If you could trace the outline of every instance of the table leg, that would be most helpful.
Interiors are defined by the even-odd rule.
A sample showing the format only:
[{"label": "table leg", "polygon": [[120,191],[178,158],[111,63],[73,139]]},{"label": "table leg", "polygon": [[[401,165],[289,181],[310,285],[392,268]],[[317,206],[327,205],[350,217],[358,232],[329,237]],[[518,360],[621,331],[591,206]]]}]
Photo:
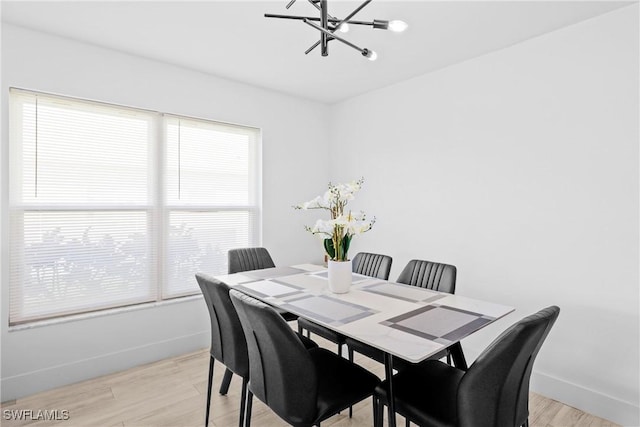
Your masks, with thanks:
[{"label": "table leg", "polygon": [[460,342],[456,342],[456,343],[449,347],[451,356],[452,356],[454,366],[459,369],[466,371],[468,368],[464,354]]},{"label": "table leg", "polygon": [[388,353],[384,353],[385,374],[385,378],[388,383],[388,423],[389,427],[396,427],[395,400],[393,390],[393,356]]}]

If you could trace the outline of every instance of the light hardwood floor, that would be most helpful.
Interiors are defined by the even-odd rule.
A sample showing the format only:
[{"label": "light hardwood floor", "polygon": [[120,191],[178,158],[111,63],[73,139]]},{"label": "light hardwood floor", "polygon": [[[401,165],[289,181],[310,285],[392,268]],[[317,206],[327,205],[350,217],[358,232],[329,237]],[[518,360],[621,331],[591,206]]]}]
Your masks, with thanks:
[{"label": "light hardwood floor", "polygon": [[[128,370],[48,391],[13,401],[2,403],[1,426],[47,426],[58,425],[64,427],[100,426],[104,427],[119,426],[203,426],[209,352],[204,350],[197,352],[175,357]],[[542,396],[532,393],[530,397],[530,426],[535,427],[571,427],[576,426],[613,427],[617,424],[596,417]],[[225,397],[217,393],[225,369],[216,361],[214,372],[214,391],[212,400],[210,426],[224,427],[237,426],[241,380],[234,375],[229,392]],[[354,407],[353,419],[349,419],[346,410],[322,423],[322,427],[357,426],[372,426],[372,400],[368,399]],[[20,410],[31,410],[33,415],[27,418],[37,418],[37,410],[68,410],[68,420],[51,421],[33,420],[7,420],[7,414],[20,414]],[[259,401],[254,398],[252,426],[285,426],[287,425]],[[361,355],[355,361],[382,377],[384,373],[383,366]],[[319,338],[313,337],[321,346],[334,350],[335,345]],[[398,425],[403,426],[405,421],[398,416]],[[58,412],[59,418],[63,418],[63,412]]]}]

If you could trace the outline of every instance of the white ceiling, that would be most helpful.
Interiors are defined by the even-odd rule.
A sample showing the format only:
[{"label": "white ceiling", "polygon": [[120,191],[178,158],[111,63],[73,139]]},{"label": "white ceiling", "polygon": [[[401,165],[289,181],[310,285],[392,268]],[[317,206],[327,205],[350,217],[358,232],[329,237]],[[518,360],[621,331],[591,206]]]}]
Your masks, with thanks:
[{"label": "white ceiling", "polygon": [[[315,8],[307,0],[299,0],[288,10],[284,9],[289,0],[248,2],[235,0],[187,2],[140,1],[128,2],[102,1],[2,1],[2,21],[185,67],[325,103],[332,103],[496,50],[630,4],[626,2],[594,1],[503,1],[493,2],[471,1],[392,1],[374,0],[353,19],[402,19],[411,25],[402,35],[355,25],[344,37],[360,46],[375,50],[379,54],[376,62],[366,60],[355,50],[336,41],[330,43],[328,57],[321,57],[318,48],[308,55],[303,52],[319,38],[317,31],[298,21],[263,18],[264,13],[318,16]],[[345,16],[361,2],[329,1],[331,14],[339,18]]]}]

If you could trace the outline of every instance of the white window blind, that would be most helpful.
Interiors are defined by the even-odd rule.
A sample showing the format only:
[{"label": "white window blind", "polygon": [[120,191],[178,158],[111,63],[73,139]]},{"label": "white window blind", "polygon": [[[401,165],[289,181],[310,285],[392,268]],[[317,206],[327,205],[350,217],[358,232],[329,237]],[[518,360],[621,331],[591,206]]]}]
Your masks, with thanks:
[{"label": "white window blind", "polygon": [[257,129],[169,116],[165,118],[166,150],[166,214],[168,229],[167,258],[167,275],[162,296],[169,297],[192,293],[199,289],[193,275],[198,271],[205,271],[214,274],[227,274],[227,250],[234,248],[259,245],[259,205],[257,147],[259,133]]},{"label": "white window blind", "polygon": [[197,293],[194,274],[199,271],[215,274],[226,273],[226,251],[232,247],[253,246],[259,243],[259,191],[258,130],[178,117],[165,117],[160,113],[11,89],[10,132],[10,324],[134,304]]}]

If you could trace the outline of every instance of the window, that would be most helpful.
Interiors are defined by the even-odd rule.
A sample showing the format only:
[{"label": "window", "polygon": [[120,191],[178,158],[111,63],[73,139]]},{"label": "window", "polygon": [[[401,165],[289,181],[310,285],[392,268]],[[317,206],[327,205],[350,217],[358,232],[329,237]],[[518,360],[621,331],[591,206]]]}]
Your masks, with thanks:
[{"label": "window", "polygon": [[253,129],[175,117],[165,117],[167,163],[166,170],[165,220],[168,236],[166,263],[167,272],[163,296],[169,297],[192,293],[198,289],[193,274],[200,271],[227,273],[227,250],[234,248],[258,245],[259,226],[258,189],[257,132]]},{"label": "window", "polygon": [[159,300],[198,293],[194,275],[198,270],[214,274],[226,274],[227,250],[234,247],[259,245],[260,197],[259,130],[255,129],[19,90],[11,89],[10,133],[10,323],[15,324],[39,319]]}]

